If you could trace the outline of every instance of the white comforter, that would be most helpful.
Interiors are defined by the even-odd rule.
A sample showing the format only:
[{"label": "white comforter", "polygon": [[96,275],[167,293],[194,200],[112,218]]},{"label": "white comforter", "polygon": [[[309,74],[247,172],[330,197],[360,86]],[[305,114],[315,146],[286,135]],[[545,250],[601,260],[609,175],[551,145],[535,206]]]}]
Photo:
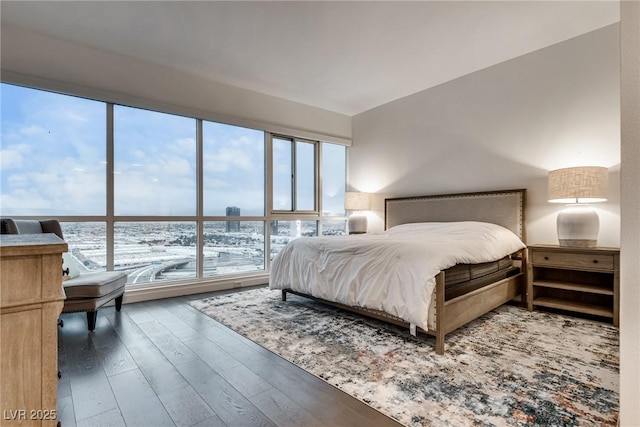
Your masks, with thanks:
[{"label": "white comforter", "polygon": [[269,283],[271,289],[290,289],[327,300],[353,306],[364,307],[383,311],[427,330],[429,315],[428,311],[435,285],[435,277],[440,271],[460,263],[478,263],[494,261],[525,247],[521,240],[511,231],[498,225],[478,222],[437,222],[399,225],[379,234],[301,238],[291,241],[273,260]]}]

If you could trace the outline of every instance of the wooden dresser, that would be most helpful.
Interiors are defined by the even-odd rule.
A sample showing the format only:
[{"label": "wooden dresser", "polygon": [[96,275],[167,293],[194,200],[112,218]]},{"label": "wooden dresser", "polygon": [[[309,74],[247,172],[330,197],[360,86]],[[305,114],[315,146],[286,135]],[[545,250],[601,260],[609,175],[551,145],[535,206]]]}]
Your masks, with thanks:
[{"label": "wooden dresser", "polygon": [[55,426],[57,422],[57,383],[58,379],[57,348],[57,320],[61,312],[65,295],[62,287],[61,254],[67,251],[67,244],[54,234],[2,235],[0,239],[0,409],[0,426]]}]

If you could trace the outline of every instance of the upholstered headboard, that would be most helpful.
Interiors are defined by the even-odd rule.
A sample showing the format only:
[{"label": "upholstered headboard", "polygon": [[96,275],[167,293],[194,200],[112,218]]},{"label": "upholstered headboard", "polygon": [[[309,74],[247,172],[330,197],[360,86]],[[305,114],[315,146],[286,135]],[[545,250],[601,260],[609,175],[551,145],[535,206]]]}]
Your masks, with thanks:
[{"label": "upholstered headboard", "polygon": [[522,189],[456,194],[423,196],[396,198],[389,198],[385,200],[385,229],[398,225],[408,223],[427,222],[478,221],[498,224],[509,229],[526,242],[525,223],[525,208],[526,190]]}]

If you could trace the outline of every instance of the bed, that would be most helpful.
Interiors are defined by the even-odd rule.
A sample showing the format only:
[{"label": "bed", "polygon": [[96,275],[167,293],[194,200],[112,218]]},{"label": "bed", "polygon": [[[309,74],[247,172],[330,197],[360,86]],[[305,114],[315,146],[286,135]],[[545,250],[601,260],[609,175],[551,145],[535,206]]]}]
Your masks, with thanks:
[{"label": "bed", "polygon": [[321,237],[298,239],[291,242],[273,259],[269,288],[281,290],[283,301],[291,293],[315,299],[331,305],[408,327],[411,334],[422,332],[435,337],[437,354],[445,354],[445,335],[508,301],[525,302],[525,283],[526,261],[524,217],[526,189],[385,199],[385,232],[362,235]]}]

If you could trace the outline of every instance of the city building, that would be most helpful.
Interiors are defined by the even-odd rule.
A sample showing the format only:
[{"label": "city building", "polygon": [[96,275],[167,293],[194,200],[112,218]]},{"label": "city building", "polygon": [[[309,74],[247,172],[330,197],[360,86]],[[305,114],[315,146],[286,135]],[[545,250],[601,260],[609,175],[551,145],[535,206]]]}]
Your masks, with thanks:
[{"label": "city building", "polygon": [[[227,221],[226,224],[226,228],[227,232],[239,232],[240,230],[240,222],[238,221]],[[237,217],[241,216],[240,215],[240,208],[236,207],[227,207],[226,210],[226,216]]]}]

